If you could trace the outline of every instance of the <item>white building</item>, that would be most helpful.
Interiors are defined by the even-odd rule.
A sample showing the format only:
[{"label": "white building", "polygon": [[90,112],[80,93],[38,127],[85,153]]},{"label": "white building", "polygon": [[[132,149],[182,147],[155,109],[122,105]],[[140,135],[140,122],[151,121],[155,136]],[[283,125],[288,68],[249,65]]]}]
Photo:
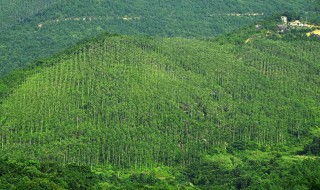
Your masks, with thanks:
[{"label": "white building", "polygon": [[288,22],[288,18],[285,16],[281,16],[281,19],[284,24],[287,24]]}]

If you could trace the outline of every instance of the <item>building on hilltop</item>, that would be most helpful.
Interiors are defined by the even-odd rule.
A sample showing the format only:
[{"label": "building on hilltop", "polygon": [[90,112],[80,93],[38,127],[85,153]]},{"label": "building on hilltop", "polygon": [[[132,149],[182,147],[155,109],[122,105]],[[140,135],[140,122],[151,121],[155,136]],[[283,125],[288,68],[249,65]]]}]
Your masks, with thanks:
[{"label": "building on hilltop", "polygon": [[285,16],[281,16],[281,21],[282,19],[283,24],[287,24],[288,22],[288,18]]},{"label": "building on hilltop", "polygon": [[292,22],[289,22],[289,26],[294,27],[307,27],[308,25],[299,21],[300,20],[296,20]]}]

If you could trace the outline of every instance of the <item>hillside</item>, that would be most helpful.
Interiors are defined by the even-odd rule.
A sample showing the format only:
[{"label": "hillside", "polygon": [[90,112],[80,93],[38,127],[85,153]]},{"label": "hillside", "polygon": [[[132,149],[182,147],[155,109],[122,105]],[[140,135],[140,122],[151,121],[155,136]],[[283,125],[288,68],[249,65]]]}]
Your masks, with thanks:
[{"label": "hillside", "polygon": [[85,37],[95,36],[104,31],[113,33],[178,37],[210,37],[220,35],[238,28],[255,22],[275,14],[281,14],[285,12],[292,12],[310,20],[316,20],[319,13],[319,1],[312,0],[304,1],[300,0],[282,1],[240,1],[236,0],[222,1],[206,1],[208,0],[196,1],[187,0],[181,1],[150,1],[144,0],[134,1],[116,0],[118,1],[104,0],[88,0],[84,1],[80,0],[33,0],[28,2],[19,0],[1,0],[0,5],[0,76],[18,68],[23,68],[36,58],[52,55],[71,45],[73,45],[79,40]]},{"label": "hillside", "polygon": [[[108,189],[179,189],[319,189],[320,121],[320,90],[319,39],[305,36],[310,29],[298,29],[279,34],[276,28],[278,21],[260,22],[262,28],[258,29],[253,25],[213,39],[199,39],[176,37],[151,37],[105,34],[95,38],[84,40],[62,52],[48,58],[39,59],[25,69],[16,71],[0,79],[0,181],[0,187],[7,189]],[[38,32],[46,31],[44,24]]]},{"label": "hillside", "polygon": [[236,143],[254,144],[259,147],[278,146],[295,146],[305,142],[311,128],[319,126],[319,85],[319,42],[306,40],[292,41],[285,41],[278,39],[257,38],[240,46],[228,42],[201,40],[177,38],[154,38],[107,35],[86,43],[63,55],[44,61],[43,66],[32,69],[21,84],[14,86],[10,94],[2,100],[0,111],[1,154],[16,157],[34,158],[44,161],[55,161],[63,163],[73,162],[91,165],[110,164],[124,168],[133,166],[137,168],[145,166],[149,168],[159,164],[170,165],[183,165],[198,162],[203,154],[207,154],[216,148],[226,149]]}]

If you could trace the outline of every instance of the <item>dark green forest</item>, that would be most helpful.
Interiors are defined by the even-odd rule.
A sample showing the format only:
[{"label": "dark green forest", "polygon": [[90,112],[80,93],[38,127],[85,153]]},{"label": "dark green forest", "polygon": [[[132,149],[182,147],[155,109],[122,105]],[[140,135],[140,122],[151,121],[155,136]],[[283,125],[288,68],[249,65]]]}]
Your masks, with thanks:
[{"label": "dark green forest", "polygon": [[[87,1],[45,0],[17,1],[2,0],[0,7],[0,189],[32,190],[71,189],[91,189],[95,190],[118,189],[240,189],[272,189],[315,190],[320,188],[320,38],[317,34],[307,37],[307,33],[320,28],[319,2],[314,0],[304,1],[199,1],[125,1],[91,0]],[[289,21],[299,20],[314,25],[311,27],[295,27],[283,24],[280,17],[286,15]]]},{"label": "dark green forest", "polygon": [[257,1],[249,0],[245,1],[235,0],[224,1],[220,0],[211,1],[207,0],[195,1],[189,0],[177,1],[159,0],[155,1],[145,0],[137,0],[133,1],[123,0],[30,0],[26,1],[18,0],[0,0],[0,76],[5,75],[18,68],[23,68],[37,58],[48,56],[59,52],[63,49],[75,44],[78,41],[86,37],[92,37],[106,31],[111,33],[160,36],[198,38],[211,37],[223,34],[271,16],[278,13],[291,12],[305,19],[319,23],[319,9],[320,5],[318,0],[285,0]]},{"label": "dark green forest", "polygon": [[55,162],[41,162],[26,160],[12,161],[5,159],[0,159],[0,183],[1,189],[14,189],[18,190],[23,189],[31,190],[63,189],[69,189],[73,190],[84,189],[104,190],[109,189],[128,189],[132,190],[139,189],[199,189],[293,189],[301,190],[308,189],[319,189],[319,185],[320,159],[314,159],[296,158],[294,159],[284,158],[278,153],[272,153],[266,158],[260,159],[244,157],[242,160],[236,159],[237,164],[233,164],[235,156],[222,156],[218,159],[205,160],[203,163],[189,166],[185,169],[173,169],[163,166],[152,169],[136,170],[126,170],[118,171],[110,166],[104,167],[96,167],[92,170],[89,166],[73,164],[62,165]]}]

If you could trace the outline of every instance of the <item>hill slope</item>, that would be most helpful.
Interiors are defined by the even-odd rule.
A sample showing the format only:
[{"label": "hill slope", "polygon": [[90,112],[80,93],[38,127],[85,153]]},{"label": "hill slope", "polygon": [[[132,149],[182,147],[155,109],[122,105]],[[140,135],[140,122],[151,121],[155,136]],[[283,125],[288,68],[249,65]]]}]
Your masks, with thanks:
[{"label": "hill slope", "polygon": [[320,106],[319,101],[320,67],[317,61],[320,57],[318,53],[320,46],[318,42],[305,40],[287,41],[256,36],[253,40],[240,46],[221,40],[210,41],[178,38],[154,38],[119,36],[105,36],[75,48],[66,54],[44,61],[44,66],[31,70],[25,80],[12,91],[0,104],[0,131],[1,153],[5,155],[55,161],[64,163],[71,162],[90,164],[110,164],[122,167],[151,167],[159,164],[172,165],[183,165],[198,162],[204,154],[208,154],[216,148],[224,149],[239,144],[252,144],[256,146],[283,145],[290,146],[303,141],[309,134],[309,128],[320,125],[319,114]]},{"label": "hill slope", "polygon": [[310,19],[319,13],[319,1],[310,0],[308,1],[297,0],[291,1],[240,1],[236,0],[220,1],[207,1],[209,0],[195,1],[188,0],[180,1],[153,1],[141,0],[137,1],[89,0],[84,1],[74,0],[33,0],[28,2],[17,0],[14,1],[4,0],[0,2],[0,53],[0,75],[4,75],[17,68],[22,68],[33,60],[40,57],[52,55],[73,44],[84,37],[94,36],[104,31],[115,33],[128,34],[137,34],[163,36],[208,37],[215,36],[238,28],[269,16],[275,13],[292,12],[297,12],[301,15]]}]

